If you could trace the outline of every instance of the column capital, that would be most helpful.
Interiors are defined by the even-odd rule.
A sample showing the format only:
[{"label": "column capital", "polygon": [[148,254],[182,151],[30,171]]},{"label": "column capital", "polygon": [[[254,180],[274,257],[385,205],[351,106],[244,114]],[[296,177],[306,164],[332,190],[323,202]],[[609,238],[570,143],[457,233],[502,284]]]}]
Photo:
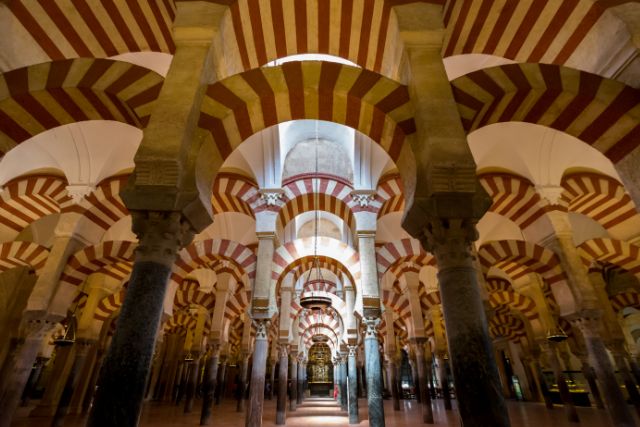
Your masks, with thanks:
[{"label": "column capital", "polygon": [[145,261],[152,261],[167,265],[172,265],[175,260],[178,250],[191,242],[195,231],[189,223],[185,220],[180,212],[162,211],[132,211],[132,229],[138,238],[139,243],[136,249],[136,262]]},{"label": "column capital", "polygon": [[593,309],[589,310],[583,310],[573,315],[565,317],[575,327],[577,327],[585,338],[600,337],[603,326],[602,315],[602,311],[597,309]]},{"label": "column capital", "polygon": [[22,318],[19,328],[19,336],[25,339],[36,339],[40,340],[45,338],[56,326],[56,324],[63,318],[60,316],[50,315],[50,314],[38,311],[25,311]]},{"label": "column capital", "polygon": [[348,356],[351,357],[355,357],[357,356],[357,352],[358,346],[356,345],[349,345],[348,348]]},{"label": "column capital", "polygon": [[365,338],[373,338],[377,339],[377,330],[382,320],[378,317],[366,317],[362,320],[366,328],[365,333]]},{"label": "column capital", "polygon": [[254,318],[252,321],[256,328],[256,340],[267,340],[268,333],[268,329],[270,324],[270,319]]},{"label": "column capital", "polygon": [[432,218],[428,222],[423,230],[421,242],[427,250],[435,254],[437,257],[439,269],[458,264],[461,261],[465,261],[472,257],[471,243],[478,239],[478,233],[475,226],[476,224],[476,219],[462,219]]}]

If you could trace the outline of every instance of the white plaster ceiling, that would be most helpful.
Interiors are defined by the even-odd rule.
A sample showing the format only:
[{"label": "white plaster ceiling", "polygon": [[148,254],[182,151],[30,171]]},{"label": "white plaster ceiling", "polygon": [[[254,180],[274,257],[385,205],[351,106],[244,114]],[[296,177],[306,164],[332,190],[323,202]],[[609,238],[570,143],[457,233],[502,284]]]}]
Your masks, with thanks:
[{"label": "white plaster ceiling", "polygon": [[512,221],[502,216],[492,212],[486,212],[478,223],[477,227],[479,234],[479,238],[476,242],[476,247],[480,247],[484,243],[488,241],[507,240],[524,240],[523,234],[519,226]]},{"label": "white plaster ceiling", "polygon": [[463,54],[461,55],[456,55],[444,58],[443,60],[448,78],[451,81],[457,78],[481,69],[507,64],[515,63],[515,61],[497,56],[485,54]]},{"label": "white plaster ceiling", "polygon": [[233,212],[227,212],[215,215],[213,223],[206,228],[202,232],[195,236],[194,240],[197,241],[209,239],[226,239],[236,241],[244,245],[251,244],[257,242],[255,219],[244,214]]},{"label": "white plaster ceiling", "polygon": [[87,121],[61,126],[39,134],[9,151],[0,161],[0,185],[18,176],[38,171],[58,172],[64,174],[70,184],[93,185],[114,174],[133,169],[133,158],[142,138],[142,131],[132,126],[114,121]]},{"label": "white plaster ceiling", "polygon": [[122,218],[114,224],[106,231],[101,240],[104,241],[120,240],[129,241],[136,241],[138,240],[136,236],[132,231],[132,217],[128,215]]},{"label": "white plaster ceiling", "polygon": [[406,238],[412,238],[401,226],[403,212],[394,212],[384,216],[377,221],[376,240],[378,242],[384,242],[393,241]]}]

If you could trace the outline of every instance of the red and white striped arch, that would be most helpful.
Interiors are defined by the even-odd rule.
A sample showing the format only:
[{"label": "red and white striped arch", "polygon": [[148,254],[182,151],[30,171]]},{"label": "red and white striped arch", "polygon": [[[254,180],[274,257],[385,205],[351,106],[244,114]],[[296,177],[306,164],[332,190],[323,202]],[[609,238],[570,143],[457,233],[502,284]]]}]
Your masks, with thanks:
[{"label": "red and white striped arch", "polygon": [[407,321],[411,317],[410,304],[407,294],[400,294],[392,290],[383,289],[382,294],[382,302],[386,308],[390,309],[397,313],[400,319]]},{"label": "red and white striped arch", "polygon": [[256,69],[234,75],[209,86],[202,103],[199,126],[209,132],[223,158],[228,157],[234,149],[250,136],[259,131],[282,122],[301,119],[315,119],[336,122],[356,129],[380,144],[393,160],[397,159],[406,137],[416,131],[407,87],[371,71],[332,62],[306,61],[285,63],[280,66]]},{"label": "red and white striped arch", "polygon": [[192,304],[202,306],[208,311],[214,310],[215,302],[215,294],[211,293],[207,293],[200,291],[200,284],[195,280],[185,279],[179,285],[174,297],[174,307],[180,309],[188,307]]},{"label": "red and white striped arch", "polygon": [[213,264],[217,265],[217,261],[221,259],[227,260],[237,268],[242,274],[246,274],[251,279],[255,278],[256,260],[256,256],[249,248],[237,242],[225,239],[209,239],[194,242],[179,252],[171,277],[175,282],[179,283],[191,273],[195,269],[205,266],[209,267]]},{"label": "red and white striped arch", "polygon": [[17,241],[0,243],[0,273],[18,267],[27,266],[33,269],[38,273],[45,263],[50,251],[45,247],[32,242]]},{"label": "red and white striped arch", "polygon": [[15,70],[0,75],[0,149],[0,153],[5,153],[18,144],[44,131],[66,124],[90,120],[110,120],[123,122],[139,128],[144,128],[148,122],[154,102],[158,95],[164,79],[152,71],[132,64],[104,59],[81,58],[41,64]]},{"label": "red and white striped arch", "polygon": [[593,261],[612,264],[622,268],[637,276],[640,272],[640,247],[625,241],[606,238],[595,238],[584,242],[578,246],[578,250],[583,262],[587,268],[591,265]]},{"label": "red and white striped arch", "polygon": [[351,193],[353,189],[348,183],[328,177],[306,177],[301,179],[290,181],[283,186],[284,194],[286,202],[280,207],[277,220],[278,226],[283,228],[297,216],[305,212],[317,210],[324,211],[335,215],[344,221],[352,230],[356,229],[354,212],[358,211],[357,206],[352,201]]},{"label": "red and white striped arch", "polygon": [[323,292],[327,293],[336,294],[337,290],[336,284],[330,281],[326,280],[322,280],[316,279],[317,280],[312,280],[304,284],[303,292]]},{"label": "red and white striped arch", "polygon": [[127,289],[123,288],[118,291],[112,294],[107,296],[100,301],[94,313],[94,318],[101,321],[105,321],[109,319],[113,313],[120,309],[124,301],[126,294]]},{"label": "red and white striped arch", "polygon": [[508,292],[513,290],[511,283],[507,280],[503,278],[497,277],[492,276],[485,279],[486,288],[488,292],[499,292],[504,291]]},{"label": "red and white striped arch", "polygon": [[610,297],[610,301],[613,308],[616,313],[623,309],[629,307],[640,309],[640,293],[633,291],[624,291],[626,292],[619,293]]},{"label": "red and white striped arch", "polygon": [[120,192],[126,184],[128,179],[128,175],[121,175],[108,178],[99,183],[94,190],[81,201],[79,205],[70,205],[65,211],[81,212],[89,221],[101,229],[106,230],[123,218],[130,214],[119,195]]},{"label": "red and white striped arch", "polygon": [[331,311],[321,312],[314,311],[308,312],[304,315],[299,317],[297,327],[303,330],[310,328],[316,325],[323,325],[335,331],[336,335],[341,336],[343,332],[343,326],[339,314],[332,310]]},{"label": "red and white striped arch", "polygon": [[469,132],[494,123],[517,121],[544,125],[576,137],[601,152],[615,164],[621,160],[640,144],[640,90],[625,85],[593,74],[555,65],[533,64],[510,64],[473,72],[452,82],[454,94],[464,127]]},{"label": "red and white striped arch", "polygon": [[82,284],[88,275],[100,271],[105,271],[109,266],[127,261],[133,261],[134,255],[134,250],[138,243],[129,241],[107,241],[96,245],[87,247],[76,253],[69,259],[65,267],[61,276],[61,282],[74,286],[78,286]]},{"label": "red and white striped arch", "polygon": [[425,286],[420,286],[419,291],[419,295],[421,306],[422,311],[427,314],[432,307],[437,306],[441,304],[441,296],[439,291],[435,291],[427,293]]},{"label": "red and white striped arch", "polygon": [[250,289],[242,288],[234,293],[228,300],[225,309],[225,318],[230,319],[234,319],[239,318],[241,314],[245,312],[249,306],[251,301],[251,295],[252,291]]},{"label": "red and white striped arch", "polygon": [[401,46],[395,42],[399,36],[395,18],[391,10],[393,5],[403,2],[384,0],[355,0],[346,2],[337,0],[318,1],[310,0],[274,0],[270,1],[248,0],[238,0],[231,2],[232,33],[227,36],[236,40],[242,69],[246,70],[259,67],[273,60],[295,54],[308,53],[317,53],[333,55],[346,59],[367,69],[395,78],[398,73],[399,63],[396,59],[400,54]]},{"label": "red and white striped arch", "polygon": [[[444,42],[444,57],[463,54],[489,54],[521,62],[534,63],[538,62],[560,64],[575,63],[574,53],[579,50],[583,52],[590,48],[589,40],[596,38],[603,50],[619,51],[619,40],[598,37],[602,34],[617,33],[624,26],[616,15],[607,13],[607,9],[632,1],[628,0],[586,0],[554,1],[522,0],[515,2],[505,2],[490,0],[448,0],[444,12],[444,20],[446,27],[446,34]],[[592,64],[583,64],[595,72],[608,66],[599,61]],[[612,21],[618,21],[618,25],[614,26]]]},{"label": "red and white striped arch", "polygon": [[303,331],[300,335],[300,343],[304,344],[305,348],[310,348],[314,344],[313,339],[313,335],[324,335],[329,339],[328,344],[333,350],[339,346],[340,339],[334,330],[329,327],[325,325],[315,325]]},{"label": "red and white striped arch", "polygon": [[[308,263],[309,259],[315,255],[314,250],[314,237],[293,240],[284,244],[277,248],[274,254],[272,276],[273,286],[276,286],[285,275],[294,268],[303,263]],[[358,253],[352,248],[346,244],[338,240],[322,236],[318,237],[317,248],[317,255],[322,259],[339,264],[357,289],[360,289],[360,281],[361,271],[359,257]]]},{"label": "red and white striped arch", "polygon": [[511,340],[518,341],[521,339],[526,337],[526,330],[524,322],[516,317],[507,313],[496,313],[489,321],[489,327],[490,331],[494,336],[494,338],[503,337]]},{"label": "red and white striped arch", "polygon": [[[318,264],[321,270],[331,273],[337,277],[340,277],[342,272],[346,270],[341,264],[336,262],[332,259],[324,257],[318,257]],[[314,268],[315,264],[314,259],[305,258],[304,262],[297,262],[297,267],[291,270],[292,275],[293,273],[294,282],[304,275],[310,270]]]},{"label": "red and white striped arch", "polygon": [[402,239],[386,243],[380,247],[376,248],[376,252],[377,272],[381,278],[388,270],[398,276],[400,272],[406,263],[413,264],[419,267],[426,265],[435,265],[435,258],[424,250],[418,240],[414,239]]},{"label": "red and white striped arch", "polygon": [[164,322],[163,329],[166,335],[167,334],[177,333],[181,335],[185,335],[188,331],[195,328],[197,324],[197,317],[189,312],[181,311],[176,313]]},{"label": "red and white striped arch", "polygon": [[234,212],[243,213],[255,219],[255,213],[260,210],[266,205],[261,197],[257,184],[248,178],[238,174],[228,173],[221,173],[217,175],[213,185],[212,194],[213,213]]},{"label": "red and white striped arch", "polygon": [[[393,320],[393,330],[394,336],[398,338],[402,348],[408,341],[408,333],[406,324],[404,320],[400,318]],[[381,341],[386,342],[387,336],[387,330],[388,326],[386,320],[383,319],[380,324],[378,330]]]},{"label": "red and white striped arch", "polygon": [[0,224],[18,232],[25,228],[33,222],[45,216],[58,213],[72,202],[66,192],[67,181],[64,177],[49,175],[32,175],[17,178],[5,184],[0,195]]},{"label": "red and white striped arch", "polygon": [[[103,58],[130,52],[141,52],[146,51],[172,53],[175,49],[171,30],[176,8],[174,1],[154,0],[142,2],[114,1],[61,0],[48,2],[29,0],[12,0],[7,3],[7,7],[19,25],[23,27],[28,38],[21,41],[33,51],[40,51],[52,60],[58,60],[82,57],[94,57]],[[24,54],[24,51],[18,50],[17,54]]]},{"label": "red and white striped arch", "polygon": [[[339,315],[346,315],[346,302],[334,294],[322,291],[314,292],[314,295],[318,295],[327,297],[331,299],[331,308]],[[290,318],[295,321],[299,314],[305,309],[300,305],[296,299],[292,299],[291,303]],[[312,294],[308,293],[303,293],[301,296],[303,297]]]},{"label": "red and white striped arch", "polygon": [[479,260],[485,273],[489,268],[494,267],[503,270],[513,281],[529,273],[534,272],[541,275],[549,286],[559,282],[565,281],[566,277],[563,271],[558,257],[553,252],[538,245],[532,243],[519,240],[503,240],[487,242],[483,244],[478,251]]},{"label": "red and white striped arch", "polygon": [[493,203],[489,211],[497,214],[511,220],[524,230],[549,211],[560,207],[552,207],[546,199],[542,199],[535,189],[533,184],[529,180],[512,174],[502,173],[487,173],[479,175],[479,180],[492,199]]},{"label": "red and white striped arch", "polygon": [[405,202],[403,192],[403,185],[400,176],[395,174],[383,177],[379,182],[377,188],[377,199],[379,198],[381,202],[381,205],[378,210],[378,219],[379,219],[388,214],[395,212],[403,212]]},{"label": "red and white striped arch", "polygon": [[525,317],[530,320],[535,319],[539,317],[535,302],[530,298],[523,295],[512,290],[508,290],[506,291],[496,291],[489,293],[489,302],[494,307],[506,306],[521,313]]},{"label": "red and white striped arch", "polygon": [[575,212],[585,215],[601,224],[606,229],[611,229],[638,215],[635,205],[621,183],[612,177],[594,173],[580,172],[563,176],[561,184],[564,190],[561,196],[561,202],[567,206],[569,211]]}]

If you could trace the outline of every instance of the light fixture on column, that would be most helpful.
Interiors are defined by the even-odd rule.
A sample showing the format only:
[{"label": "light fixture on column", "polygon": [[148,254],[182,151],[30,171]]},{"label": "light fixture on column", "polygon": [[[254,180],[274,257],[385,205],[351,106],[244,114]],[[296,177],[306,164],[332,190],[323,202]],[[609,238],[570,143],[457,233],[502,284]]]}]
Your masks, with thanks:
[{"label": "light fixture on column", "polygon": [[557,328],[552,328],[548,330],[546,339],[551,342],[558,343],[562,342],[568,339],[568,336],[563,329],[559,326],[555,327]]},{"label": "light fixture on column", "polygon": [[53,339],[54,346],[63,347],[72,345],[76,340],[76,329],[77,325],[76,312],[82,300],[82,295],[85,295],[84,290],[86,284],[86,280],[79,292],[77,298],[76,303],[72,311],[68,313],[64,327],[64,329],[62,333]]},{"label": "light fixture on column", "polygon": [[331,306],[331,300],[328,296],[322,295],[316,292],[311,288],[310,292],[306,293],[304,291],[306,287],[311,285],[311,272],[315,269],[320,282],[324,284],[324,281],[317,252],[319,213],[318,209],[319,205],[318,196],[319,198],[319,191],[318,172],[319,168],[318,161],[318,146],[319,142],[318,133],[318,121],[316,121],[315,138],[315,169],[313,185],[314,195],[314,254],[313,263],[309,271],[306,279],[302,287],[303,294],[300,299],[300,304],[303,308],[315,311],[321,311]]}]

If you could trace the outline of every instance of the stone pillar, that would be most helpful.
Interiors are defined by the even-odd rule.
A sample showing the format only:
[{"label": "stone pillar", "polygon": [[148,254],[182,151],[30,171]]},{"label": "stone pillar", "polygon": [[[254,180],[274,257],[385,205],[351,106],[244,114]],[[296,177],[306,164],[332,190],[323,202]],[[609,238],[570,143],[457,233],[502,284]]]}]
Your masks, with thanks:
[{"label": "stone pillar", "polygon": [[357,363],[356,358],[357,346],[353,345],[349,346],[348,361],[348,402],[349,424],[359,424],[358,395],[358,386]]},{"label": "stone pillar", "polygon": [[211,345],[210,354],[206,363],[205,368],[203,384],[203,400],[201,414],[200,425],[208,425],[211,423],[212,409],[217,382],[217,378],[219,365],[220,349],[220,344],[214,341]]},{"label": "stone pillar", "polygon": [[334,388],[337,387],[337,393],[336,402],[342,407],[343,392],[342,392],[340,375],[341,377],[340,362],[340,357],[338,356],[333,359],[334,367]]},{"label": "stone pillar", "polygon": [[78,385],[79,380],[86,363],[89,351],[95,344],[94,340],[80,338],[74,344],[76,348],[74,362],[68,377],[67,378],[52,422],[52,427],[58,427],[63,425],[64,418],[69,412],[72,397]]},{"label": "stone pillar", "polygon": [[186,392],[185,404],[184,409],[184,413],[190,413],[193,411],[193,407],[196,391],[198,379],[198,375],[200,370],[200,356],[198,352],[193,355],[193,361],[190,362],[190,367],[189,374],[187,379]]},{"label": "stone pillar", "polygon": [[577,423],[580,421],[571,397],[557,354],[556,347],[555,343],[542,344],[542,345],[547,355],[548,360],[554,373],[555,378],[559,389],[561,399],[563,403],[568,421]]},{"label": "stone pillar", "polygon": [[286,402],[287,398],[288,370],[288,353],[286,345],[281,345],[279,349],[279,361],[278,384],[277,406],[276,415],[276,425],[284,425],[286,422]]},{"label": "stone pillar", "polygon": [[396,371],[397,372],[395,360],[395,354],[387,355],[386,371],[387,373],[389,391],[390,391],[392,398],[393,407],[395,411],[400,411],[400,406],[397,385]]},{"label": "stone pillar", "polygon": [[416,357],[416,361],[418,374],[418,386],[420,391],[422,412],[422,419],[424,423],[434,424],[434,420],[430,394],[428,388],[428,377],[424,351],[424,344],[427,340],[424,338],[416,338],[414,344],[414,349]]},{"label": "stone pillar", "polygon": [[39,381],[44,366],[50,358],[37,357],[24,391],[22,396],[20,405],[24,407],[28,405],[32,394],[35,388]]},{"label": "stone pillar", "polygon": [[188,225],[181,221],[181,214],[177,212],[147,212],[133,211],[133,229],[139,239],[127,294],[121,309],[116,330],[102,368],[94,406],[87,423],[88,427],[118,426],[122,427],[137,426],[144,396],[165,296],[166,286],[178,249],[192,238],[192,233],[188,231]]},{"label": "stone pillar", "polygon": [[50,332],[54,328],[55,323],[49,321],[37,319],[24,319],[21,325],[20,339],[13,339],[10,351],[6,358],[3,369],[2,376],[2,387],[0,394],[0,427],[9,427],[14,413],[18,405],[25,385],[33,366],[33,362],[36,358],[41,346],[43,340]]},{"label": "stone pillar", "polygon": [[444,406],[446,410],[452,410],[451,394],[450,392],[446,361],[444,352],[440,352],[437,356],[438,374],[444,402]]},{"label": "stone pillar", "polygon": [[262,417],[264,397],[264,391],[266,371],[266,365],[268,349],[268,329],[269,321],[264,319],[255,320],[256,328],[256,333],[251,378],[249,404],[246,420],[246,427],[262,427]]},{"label": "stone pillar", "polygon": [[417,364],[414,357],[410,355],[409,362],[411,368],[412,378],[412,380],[417,403],[421,403],[420,391],[419,386],[419,376],[418,371]]},{"label": "stone pillar", "polygon": [[30,417],[53,417],[56,411],[62,394],[71,371],[74,364],[76,347],[71,345],[56,345],[52,371],[46,384],[43,396],[39,403],[30,413]]},{"label": "stone pillar", "polygon": [[597,377],[601,385],[606,407],[613,422],[613,427],[627,427],[636,426],[633,416],[624,398],[616,379],[614,370],[599,332],[601,325],[601,320],[599,312],[595,311],[586,311],[571,319],[573,325],[578,327],[584,337],[586,348]]},{"label": "stone pillar", "polygon": [[379,344],[377,334],[377,329],[381,319],[374,317],[365,317],[364,322],[366,329],[364,343],[367,385],[367,393],[369,417],[369,426],[374,427],[385,427],[384,410],[382,392],[382,377]]},{"label": "stone pillar", "polygon": [[474,266],[471,244],[478,237],[474,221],[469,219],[432,219],[424,230],[426,247],[435,255],[438,266],[438,279],[447,334],[448,346],[461,419],[465,427],[482,427],[486,426],[505,427],[510,425],[504,397],[500,391],[499,378],[488,329],[487,321],[477,279],[477,273]]},{"label": "stone pillar", "polygon": [[348,377],[347,366],[347,358],[343,353],[340,357],[340,362],[339,366],[340,372],[340,388],[342,396],[341,405],[341,411],[348,411],[349,400],[348,391],[348,380],[347,375]]},{"label": "stone pillar", "polygon": [[636,384],[630,371],[626,363],[624,355],[625,350],[622,343],[613,343],[613,351],[612,351],[615,363],[621,375],[631,401],[635,407],[637,412],[640,414],[640,394],[638,391]]},{"label": "stone pillar", "polygon": [[94,395],[96,388],[96,386],[104,358],[105,353],[105,349],[101,347],[97,349],[96,359],[90,375],[88,386],[82,403],[81,414],[86,414],[91,406],[94,399]]},{"label": "stone pillar", "polygon": [[291,386],[289,399],[290,399],[290,411],[296,411],[297,407],[297,402],[298,394],[297,390],[298,374],[298,361],[293,351],[290,360],[290,366]]},{"label": "stone pillar", "polygon": [[220,362],[219,367],[218,378],[215,396],[215,404],[216,406],[220,405],[221,400],[223,399],[226,388],[226,380],[227,364],[228,358],[226,354],[220,357]]},{"label": "stone pillar", "polygon": [[300,404],[302,403],[304,396],[304,392],[305,368],[304,359],[301,353],[298,358],[298,362],[297,387],[297,403]]},{"label": "stone pillar", "polygon": [[368,397],[367,396],[367,389],[365,383],[365,377],[366,375],[365,370],[363,365],[362,365],[358,367],[359,373],[358,377],[359,383],[359,397],[364,398]]},{"label": "stone pillar", "polygon": [[275,390],[274,391],[275,385],[275,376],[276,364],[275,360],[271,360],[269,361],[270,369],[270,387],[268,395],[268,400],[272,400]]},{"label": "stone pillar", "polygon": [[604,408],[604,403],[600,394],[595,375],[592,367],[588,362],[588,357],[584,356],[580,357],[581,365],[581,369],[584,376],[588,384],[592,397],[594,400],[597,408],[602,409]]},{"label": "stone pillar", "polygon": [[239,387],[237,403],[236,408],[236,412],[242,412],[244,409],[244,405],[245,399],[247,378],[249,357],[249,353],[242,351],[241,356],[240,381]]}]

